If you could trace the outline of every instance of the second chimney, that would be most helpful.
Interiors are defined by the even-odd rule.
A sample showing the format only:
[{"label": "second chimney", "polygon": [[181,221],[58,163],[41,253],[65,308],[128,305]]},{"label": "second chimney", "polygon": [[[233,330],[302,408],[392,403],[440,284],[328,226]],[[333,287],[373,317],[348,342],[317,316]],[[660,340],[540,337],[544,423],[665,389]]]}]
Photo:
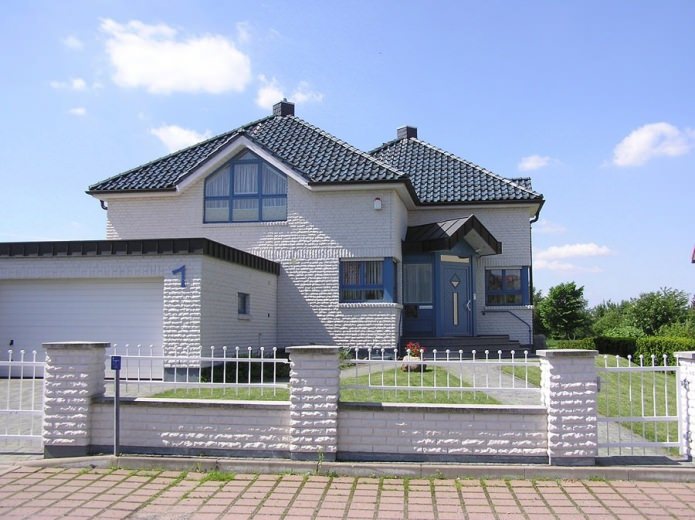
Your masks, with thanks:
[{"label": "second chimney", "polygon": [[397,139],[417,138],[417,128],[410,126],[405,126],[397,129]]},{"label": "second chimney", "polygon": [[294,103],[289,102],[285,99],[284,99],[273,106],[273,116],[294,116]]}]

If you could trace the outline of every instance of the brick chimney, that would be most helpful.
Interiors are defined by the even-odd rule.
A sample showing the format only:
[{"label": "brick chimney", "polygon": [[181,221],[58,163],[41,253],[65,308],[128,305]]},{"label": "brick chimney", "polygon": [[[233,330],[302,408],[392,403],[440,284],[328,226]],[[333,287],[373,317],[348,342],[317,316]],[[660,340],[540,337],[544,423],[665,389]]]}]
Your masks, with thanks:
[{"label": "brick chimney", "polygon": [[417,138],[417,128],[410,126],[404,126],[397,129],[397,139]]},{"label": "brick chimney", "polygon": [[289,102],[285,99],[284,99],[273,106],[273,116],[294,116],[294,103]]}]

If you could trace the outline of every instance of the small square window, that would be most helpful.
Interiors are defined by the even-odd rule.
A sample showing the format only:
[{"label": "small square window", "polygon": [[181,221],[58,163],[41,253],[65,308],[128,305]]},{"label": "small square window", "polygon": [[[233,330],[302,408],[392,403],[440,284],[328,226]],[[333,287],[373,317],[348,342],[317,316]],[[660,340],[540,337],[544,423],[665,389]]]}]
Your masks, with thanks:
[{"label": "small square window", "polygon": [[246,293],[238,292],[238,315],[250,315],[250,295]]}]

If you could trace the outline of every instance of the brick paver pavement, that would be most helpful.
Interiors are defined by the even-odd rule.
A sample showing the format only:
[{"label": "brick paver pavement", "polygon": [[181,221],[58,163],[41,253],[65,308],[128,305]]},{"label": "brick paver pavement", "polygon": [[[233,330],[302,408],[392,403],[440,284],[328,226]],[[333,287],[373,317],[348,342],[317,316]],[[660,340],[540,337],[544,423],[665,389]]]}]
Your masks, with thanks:
[{"label": "brick paver pavement", "polygon": [[191,519],[245,518],[264,519],[442,519],[571,519],[578,518],[596,520],[622,518],[695,518],[695,483],[583,480],[540,480],[360,478],[286,474],[272,475],[109,469],[78,469],[19,467],[0,476],[0,519],[26,518],[37,519],[71,518]]}]

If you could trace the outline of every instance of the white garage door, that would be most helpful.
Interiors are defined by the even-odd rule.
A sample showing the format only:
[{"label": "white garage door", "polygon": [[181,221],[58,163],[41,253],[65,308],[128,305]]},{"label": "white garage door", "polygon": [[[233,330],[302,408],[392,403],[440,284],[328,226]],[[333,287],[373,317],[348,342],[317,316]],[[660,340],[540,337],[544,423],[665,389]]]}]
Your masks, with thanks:
[{"label": "white garage door", "polygon": [[7,349],[17,352],[22,348],[28,353],[36,349],[39,359],[44,360],[42,343],[66,341],[95,341],[123,345],[162,345],[163,296],[163,279],[154,279],[80,279],[58,280],[24,280],[0,281],[0,357],[7,360]]}]

